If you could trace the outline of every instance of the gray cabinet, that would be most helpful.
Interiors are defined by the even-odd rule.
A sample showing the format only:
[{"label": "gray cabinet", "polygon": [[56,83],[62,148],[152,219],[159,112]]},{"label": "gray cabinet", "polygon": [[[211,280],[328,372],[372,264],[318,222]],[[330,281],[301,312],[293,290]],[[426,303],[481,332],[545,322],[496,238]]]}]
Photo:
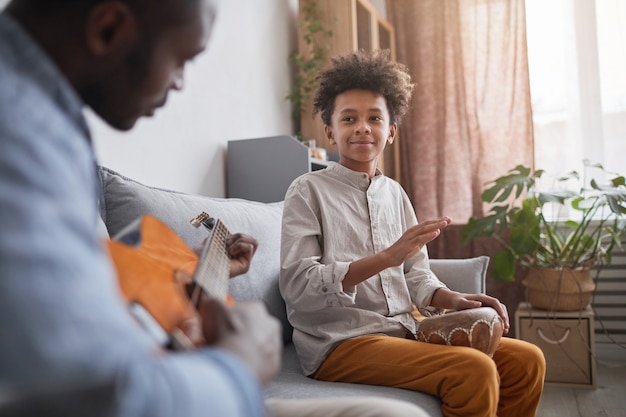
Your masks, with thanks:
[{"label": "gray cabinet", "polygon": [[309,148],[289,135],[260,138],[228,141],[227,156],[227,192],[229,198],[240,198],[268,203],[283,200],[287,189],[293,180],[299,176],[308,172],[327,167],[327,162],[322,160],[314,159],[309,156]]}]

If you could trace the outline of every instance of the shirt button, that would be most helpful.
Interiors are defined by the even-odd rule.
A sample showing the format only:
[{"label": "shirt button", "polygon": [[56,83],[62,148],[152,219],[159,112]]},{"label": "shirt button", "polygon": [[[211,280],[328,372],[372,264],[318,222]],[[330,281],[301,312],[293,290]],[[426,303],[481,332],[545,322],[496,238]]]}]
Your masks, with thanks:
[{"label": "shirt button", "polygon": [[328,290],[326,286],[324,286],[323,288],[322,286],[322,291],[323,293],[327,293]]}]

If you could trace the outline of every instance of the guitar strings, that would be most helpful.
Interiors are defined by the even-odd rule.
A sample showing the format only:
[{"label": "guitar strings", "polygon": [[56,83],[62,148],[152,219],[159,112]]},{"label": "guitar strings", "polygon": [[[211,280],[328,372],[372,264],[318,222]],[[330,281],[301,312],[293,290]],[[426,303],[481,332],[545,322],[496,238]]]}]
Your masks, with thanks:
[{"label": "guitar strings", "polygon": [[[230,258],[227,252],[226,241],[230,233],[227,227],[218,219],[208,243],[208,247],[205,254],[201,259],[196,272],[195,282],[209,295],[223,301],[226,299],[228,291],[228,283],[230,268]],[[192,301],[196,306],[199,301],[200,293],[194,290]]]}]

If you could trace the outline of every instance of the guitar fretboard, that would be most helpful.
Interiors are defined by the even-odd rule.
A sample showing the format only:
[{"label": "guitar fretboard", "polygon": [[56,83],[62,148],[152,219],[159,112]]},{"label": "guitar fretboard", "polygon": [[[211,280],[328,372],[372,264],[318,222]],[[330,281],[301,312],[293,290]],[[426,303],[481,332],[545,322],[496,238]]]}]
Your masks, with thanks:
[{"label": "guitar fretboard", "polygon": [[228,283],[230,272],[230,258],[227,252],[227,248],[226,241],[230,234],[230,232],[223,222],[209,217],[206,213],[203,213],[190,222],[197,227],[202,224],[209,230],[210,234],[206,241],[194,278],[194,282],[202,288],[209,296],[217,298],[221,300],[225,300],[228,293]]}]

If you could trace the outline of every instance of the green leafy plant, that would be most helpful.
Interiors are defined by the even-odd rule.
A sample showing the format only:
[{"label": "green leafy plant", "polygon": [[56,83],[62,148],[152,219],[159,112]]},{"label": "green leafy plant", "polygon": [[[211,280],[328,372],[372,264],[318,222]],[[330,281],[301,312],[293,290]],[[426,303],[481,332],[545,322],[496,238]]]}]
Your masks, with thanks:
[{"label": "green leafy plant", "polygon": [[[626,211],[626,191],[624,175],[607,173],[601,165],[592,165],[586,160],[585,167],[596,169],[600,173],[615,176],[606,184],[601,184],[592,179],[588,185],[574,190],[565,186],[573,180],[579,180],[578,172],[573,172],[556,180],[556,184],[563,186],[551,191],[537,191],[536,182],[546,173],[542,170],[533,170],[522,165],[517,166],[506,174],[488,183],[488,188],[481,194],[481,201],[493,205],[488,214],[481,218],[472,217],[462,231],[462,241],[466,244],[479,237],[493,237],[501,244],[502,250],[496,254],[493,260],[493,274],[496,280],[514,281],[515,266],[572,269],[591,266],[599,262],[610,263],[611,249],[621,245],[620,237],[625,228],[624,215]],[[564,212],[569,214],[567,220],[560,220]]]},{"label": "green leafy plant", "polygon": [[[329,41],[333,34],[331,30],[325,28],[320,17],[319,5],[313,0],[303,0],[300,9],[302,17],[299,27],[305,48],[291,55],[291,60],[295,68],[295,75],[292,89],[286,99],[292,102],[292,118],[299,127],[301,116],[312,97],[316,87],[315,78],[325,64],[328,51],[331,46]],[[298,127],[297,138],[302,141],[306,140]]]}]

